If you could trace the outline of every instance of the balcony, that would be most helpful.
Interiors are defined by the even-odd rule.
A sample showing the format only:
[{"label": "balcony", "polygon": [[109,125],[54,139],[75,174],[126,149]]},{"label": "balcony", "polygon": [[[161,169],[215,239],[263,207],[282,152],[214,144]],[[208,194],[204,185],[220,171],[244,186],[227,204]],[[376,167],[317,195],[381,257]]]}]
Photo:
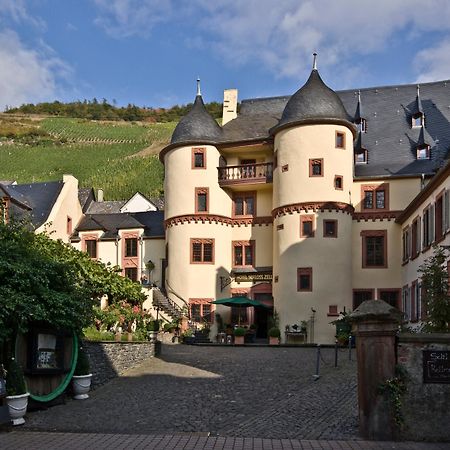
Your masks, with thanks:
[{"label": "balcony", "polygon": [[272,183],[273,175],[273,162],[267,163],[246,164],[234,166],[218,167],[218,179],[220,187],[241,184],[259,184]]}]

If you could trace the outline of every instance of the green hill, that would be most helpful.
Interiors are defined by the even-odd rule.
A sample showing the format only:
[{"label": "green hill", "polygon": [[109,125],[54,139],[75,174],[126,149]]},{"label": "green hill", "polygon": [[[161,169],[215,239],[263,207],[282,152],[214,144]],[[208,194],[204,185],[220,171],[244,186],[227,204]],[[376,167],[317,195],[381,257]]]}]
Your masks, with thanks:
[{"label": "green hill", "polygon": [[66,173],[72,174],[79,179],[81,187],[91,187],[104,189],[106,199],[112,200],[128,198],[135,192],[139,191],[148,196],[157,196],[162,193],[163,183],[163,167],[157,156],[161,148],[167,144],[175,126],[176,122],[147,124],[142,122],[96,121],[81,119],[57,118],[46,118],[24,115],[18,116],[0,114],[0,180],[15,180],[19,183],[58,180]]}]

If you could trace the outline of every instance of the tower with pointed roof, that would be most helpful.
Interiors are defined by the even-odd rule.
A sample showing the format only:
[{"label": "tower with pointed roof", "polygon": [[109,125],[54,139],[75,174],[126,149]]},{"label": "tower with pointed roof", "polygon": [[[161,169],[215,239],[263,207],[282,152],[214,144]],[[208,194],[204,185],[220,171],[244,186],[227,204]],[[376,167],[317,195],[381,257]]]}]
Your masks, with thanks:
[{"label": "tower with pointed roof", "polygon": [[[273,182],[273,213],[274,221],[273,234],[274,256],[273,271],[276,281],[273,285],[274,305],[280,316],[280,322],[283,326],[292,322],[292,317],[309,317],[325,299],[332,300],[339,310],[343,310],[352,294],[351,280],[352,268],[351,238],[352,234],[352,207],[349,193],[353,182],[353,141],[355,129],[339,96],[322,81],[315,63],[306,83],[287,102],[280,120],[271,131],[274,137],[274,150],[277,162]],[[323,329],[317,328],[315,339],[320,342],[326,340]]]}]

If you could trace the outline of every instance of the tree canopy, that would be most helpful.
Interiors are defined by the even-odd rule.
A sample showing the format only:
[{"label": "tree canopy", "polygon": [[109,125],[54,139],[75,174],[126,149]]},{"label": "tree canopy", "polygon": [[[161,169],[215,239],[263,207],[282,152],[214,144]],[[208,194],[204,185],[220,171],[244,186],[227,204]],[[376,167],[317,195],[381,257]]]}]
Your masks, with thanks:
[{"label": "tree canopy", "polygon": [[58,329],[79,331],[93,321],[93,306],[95,299],[104,294],[108,295],[110,301],[126,300],[131,303],[139,303],[145,298],[141,291],[140,285],[119,275],[116,268],[91,259],[86,253],[81,252],[59,240],[53,240],[45,234],[36,234],[22,224],[14,223],[4,224],[0,222],[0,342],[7,340],[16,332],[25,332],[31,322],[44,322]]}]

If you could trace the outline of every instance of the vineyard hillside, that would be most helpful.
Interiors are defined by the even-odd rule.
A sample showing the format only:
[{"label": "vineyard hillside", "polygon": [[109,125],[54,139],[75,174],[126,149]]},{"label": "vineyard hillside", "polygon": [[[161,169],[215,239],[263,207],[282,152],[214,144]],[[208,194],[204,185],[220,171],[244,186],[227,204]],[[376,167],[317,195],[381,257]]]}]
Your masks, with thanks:
[{"label": "vineyard hillside", "polygon": [[168,144],[176,122],[156,123],[108,121],[98,121],[79,119],[0,114],[0,180],[13,180],[19,183],[60,180],[63,174],[71,174],[79,179],[80,187],[102,188],[105,193],[105,199],[112,200],[126,199],[138,191],[150,197],[160,196],[163,192],[163,168],[157,156],[161,148]]}]

